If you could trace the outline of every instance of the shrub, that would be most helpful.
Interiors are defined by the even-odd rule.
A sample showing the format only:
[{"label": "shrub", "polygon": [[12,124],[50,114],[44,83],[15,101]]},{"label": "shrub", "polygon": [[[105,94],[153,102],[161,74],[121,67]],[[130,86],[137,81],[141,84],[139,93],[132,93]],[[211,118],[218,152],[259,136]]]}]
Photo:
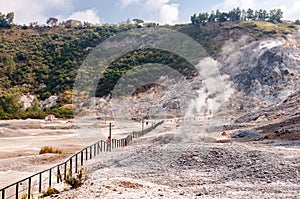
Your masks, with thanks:
[{"label": "shrub", "polygon": [[54,194],[58,194],[60,192],[56,189],[51,187],[49,187],[45,193],[44,191],[41,197],[45,197],[50,196]]},{"label": "shrub", "polygon": [[0,120],[7,120],[11,119],[11,118],[10,114],[7,113],[0,109]]},{"label": "shrub", "polygon": [[47,146],[43,147],[40,151],[39,154],[51,153],[62,154],[62,150],[58,149],[55,149],[51,147]]},{"label": "shrub", "polygon": [[87,174],[86,169],[85,171],[83,168],[81,168],[74,178],[73,175],[70,169],[69,168],[68,173],[65,180],[66,183],[71,186],[72,189],[75,189],[79,187],[83,184],[83,181],[87,179]]}]

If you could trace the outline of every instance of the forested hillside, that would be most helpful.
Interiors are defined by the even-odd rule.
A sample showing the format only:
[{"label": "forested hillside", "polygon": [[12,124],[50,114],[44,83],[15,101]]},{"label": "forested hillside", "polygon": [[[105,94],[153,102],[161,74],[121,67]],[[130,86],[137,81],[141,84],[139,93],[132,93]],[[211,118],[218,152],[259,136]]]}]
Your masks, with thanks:
[{"label": "forested hillside", "polygon": [[[41,117],[46,113],[51,112],[51,110],[59,116],[64,116],[64,114],[60,115],[58,110],[71,103],[72,87],[79,67],[92,48],[111,36],[123,31],[136,28],[145,28],[158,25],[152,23],[141,26],[142,20],[134,20],[140,23],[132,23],[129,21],[115,25],[111,25],[107,24],[99,26],[94,26],[90,24],[78,25],[74,27],[66,27],[61,25],[57,25],[49,22],[48,26],[39,26],[35,24],[31,24],[27,26],[14,25],[12,22],[13,14],[1,15],[0,32],[0,119],[16,117],[32,117],[32,114],[21,114],[25,111],[16,99],[23,94],[34,94],[37,98],[34,111],[38,111],[43,114],[36,114],[36,117]],[[296,30],[294,22],[273,22],[249,20],[245,21],[229,21],[221,22],[216,20],[205,23],[196,23],[163,27],[179,31],[191,37],[200,43],[208,52],[212,56],[216,58],[226,40],[233,39],[237,39],[246,34],[257,40],[264,37],[283,36]],[[128,70],[143,63],[161,63],[168,64],[177,70],[182,71],[190,65],[184,60],[169,53],[151,49],[147,49],[140,52],[132,52],[117,60],[108,68],[107,73],[99,82],[97,96],[107,96],[120,77]],[[53,95],[58,96],[57,106],[44,110],[40,110],[39,101],[46,99]],[[186,76],[191,77],[196,73],[192,69],[185,72]],[[67,117],[71,117],[70,109],[68,109]]]}]

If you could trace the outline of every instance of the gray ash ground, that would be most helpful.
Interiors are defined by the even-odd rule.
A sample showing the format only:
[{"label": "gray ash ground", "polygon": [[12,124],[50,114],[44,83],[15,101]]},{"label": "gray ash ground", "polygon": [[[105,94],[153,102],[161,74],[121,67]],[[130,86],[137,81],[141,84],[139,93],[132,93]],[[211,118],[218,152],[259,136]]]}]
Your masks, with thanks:
[{"label": "gray ash ground", "polygon": [[89,177],[81,188],[60,193],[56,198],[300,198],[300,147],[280,146],[274,146],[260,142],[238,142],[218,143],[212,139],[208,142],[201,139],[186,142],[176,132],[176,128],[170,129],[164,125],[143,138],[135,140],[129,147],[104,154],[100,158],[90,161],[88,165]]}]

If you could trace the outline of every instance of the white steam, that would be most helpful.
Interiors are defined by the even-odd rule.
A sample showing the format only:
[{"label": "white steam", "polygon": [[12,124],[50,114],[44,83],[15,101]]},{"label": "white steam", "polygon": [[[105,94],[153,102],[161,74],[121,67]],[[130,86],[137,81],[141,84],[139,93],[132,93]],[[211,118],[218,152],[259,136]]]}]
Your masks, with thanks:
[{"label": "white steam", "polygon": [[218,112],[224,111],[226,107],[226,101],[227,103],[234,92],[234,89],[231,87],[232,83],[228,80],[228,76],[225,75],[221,76],[219,72],[219,63],[215,60],[209,57],[202,60],[196,67],[203,78],[204,87],[203,85],[197,92],[198,95],[197,98],[191,100],[187,111],[185,117],[187,118],[196,117],[194,118],[201,117],[211,117]]}]

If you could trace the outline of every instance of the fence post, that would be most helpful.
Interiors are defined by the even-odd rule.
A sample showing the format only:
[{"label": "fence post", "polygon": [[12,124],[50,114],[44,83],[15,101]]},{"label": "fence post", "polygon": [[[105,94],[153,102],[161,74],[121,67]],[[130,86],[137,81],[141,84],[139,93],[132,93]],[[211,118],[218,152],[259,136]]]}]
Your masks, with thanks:
[{"label": "fence post", "polygon": [[67,162],[65,162],[64,165],[64,180],[66,180],[67,172]]},{"label": "fence post", "polygon": [[83,151],[81,151],[81,166],[83,166]]},{"label": "fence post", "polygon": [[102,151],[107,152],[107,143],[105,141],[103,142],[104,150]]},{"label": "fence post", "polygon": [[39,193],[41,193],[42,185],[42,173],[40,173],[39,176]]},{"label": "fence post", "polygon": [[60,170],[58,165],[57,167],[57,183],[61,182],[60,181],[61,176],[60,175]]},{"label": "fence post", "polygon": [[5,199],[5,189],[3,189],[2,192],[2,199]]},{"label": "fence post", "polygon": [[49,187],[51,187],[51,181],[52,169],[49,169]]},{"label": "fence post", "polygon": [[20,198],[18,197],[19,187],[19,183],[16,183],[16,199]]},{"label": "fence post", "polygon": [[78,164],[77,166],[78,162],[77,164],[78,160],[78,152],[75,157],[75,173],[77,173],[78,169]]},{"label": "fence post", "polygon": [[88,152],[86,147],[85,152],[86,156],[86,160],[88,160]]},{"label": "fence post", "polygon": [[28,182],[28,199],[30,199],[31,191],[31,177],[29,177]]},{"label": "fence post", "polygon": [[92,145],[94,146],[94,158],[96,155],[96,144]]},{"label": "fence post", "polygon": [[90,146],[90,159],[92,159],[92,146]]},{"label": "fence post", "polygon": [[72,173],[72,156],[70,159],[70,173]]}]

